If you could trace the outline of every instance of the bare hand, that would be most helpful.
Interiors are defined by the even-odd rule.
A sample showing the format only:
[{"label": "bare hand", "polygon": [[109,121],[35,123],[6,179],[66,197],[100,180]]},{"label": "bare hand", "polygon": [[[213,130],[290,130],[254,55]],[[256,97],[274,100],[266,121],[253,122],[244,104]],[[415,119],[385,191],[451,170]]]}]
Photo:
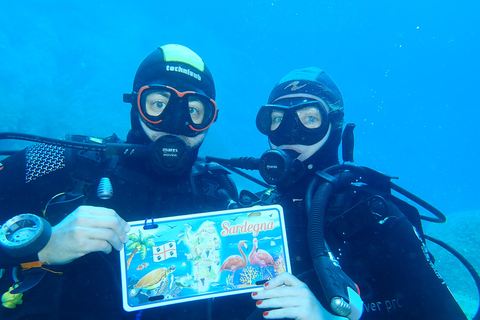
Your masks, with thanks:
[{"label": "bare hand", "polygon": [[257,301],[257,307],[272,309],[263,313],[264,319],[286,319],[309,320],[320,320],[341,319],[345,320],[346,318],[335,316],[325,310],[321,304],[310,290],[307,285],[288,272],[284,272],[267,282],[264,286],[264,290],[252,293],[252,298]]},{"label": "bare hand", "polygon": [[99,251],[103,252],[107,254],[111,252],[113,247],[117,250],[121,249],[123,244],[128,241],[127,233],[131,227],[113,210],[100,207],[84,206],[80,206],[57,225],[52,228],[52,234],[47,246],[38,253],[39,260],[54,265],[66,264],[89,253]]}]

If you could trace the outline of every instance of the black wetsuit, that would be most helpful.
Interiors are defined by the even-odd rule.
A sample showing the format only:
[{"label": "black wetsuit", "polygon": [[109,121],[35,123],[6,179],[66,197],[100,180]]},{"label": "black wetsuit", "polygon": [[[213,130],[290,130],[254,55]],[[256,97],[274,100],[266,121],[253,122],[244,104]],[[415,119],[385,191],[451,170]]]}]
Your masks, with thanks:
[{"label": "black wetsuit", "polygon": [[[231,197],[236,199],[236,188],[226,183],[227,173],[222,169],[204,165],[200,161],[195,164],[190,175],[166,178],[158,176],[141,162],[105,159],[93,151],[79,151],[41,144],[29,148],[1,161],[0,180],[0,224],[20,213],[32,213],[42,216],[42,212],[49,200],[60,193],[67,192],[67,197],[60,196],[51,201],[46,210],[46,219],[54,226],[81,204],[113,208],[125,221],[136,221],[152,217],[161,217],[226,209]],[[203,319],[245,319],[255,308],[255,304],[248,294],[198,301],[128,313],[123,310],[122,303],[119,254],[114,250],[111,254],[91,253],[66,265],[48,267],[64,273],[60,275],[48,273],[38,285],[23,294],[23,303],[12,310],[0,306],[0,319]],[[0,268],[7,268],[6,272],[0,280],[0,294],[7,291],[12,284],[10,267],[19,265],[19,261],[0,253]],[[96,195],[99,179],[108,176],[113,186],[114,196],[109,200],[100,200]],[[222,187],[230,197],[221,192]]]},{"label": "black wetsuit", "polygon": [[[441,277],[436,271],[431,258],[422,239],[423,234],[417,209],[393,196],[388,192],[379,192],[364,185],[349,185],[337,191],[326,215],[326,227],[325,236],[330,249],[339,262],[344,272],[358,285],[364,305],[362,320],[415,320],[454,320],[467,319]],[[324,300],[321,287],[315,272],[307,243],[307,218],[305,204],[307,179],[298,183],[294,187],[261,195],[265,204],[277,203],[282,205],[284,210],[291,263],[294,275],[307,284],[320,301]]]},{"label": "black wetsuit", "polygon": [[[54,226],[78,206],[84,204],[112,208],[127,221],[141,220],[147,217],[160,217],[225,209],[229,199],[215,195],[215,186],[221,185],[226,173],[222,170],[203,170],[204,166],[200,163],[193,168],[196,174],[167,179],[157,176],[140,162],[105,160],[94,152],[81,152],[43,145],[37,145],[1,161],[0,180],[0,224],[15,215],[28,212],[40,215],[50,199],[63,192],[68,192],[67,199],[60,196],[54,199],[63,200],[79,199],[59,204],[52,201],[46,211],[46,218]],[[440,319],[457,320],[466,319],[441,279],[437,277],[422,249],[422,242],[413,230],[412,223],[404,217],[405,212],[411,211],[405,203],[390,204],[388,214],[381,213],[373,219],[365,218],[359,228],[346,227],[345,219],[334,219],[356,204],[361,203],[344,216],[364,217],[360,212],[370,212],[361,204],[373,194],[351,188],[338,195],[328,214],[327,239],[332,250],[339,260],[343,269],[360,287],[362,298],[365,303],[363,319]],[[249,294],[202,300],[128,313],[123,310],[121,300],[119,254],[114,250],[111,254],[91,253],[66,265],[51,267],[63,275],[48,273],[39,284],[24,294],[23,303],[14,309],[0,308],[0,319],[213,319],[244,320],[263,319],[261,309],[257,309]],[[293,188],[265,197],[268,203],[280,203],[284,208],[291,262],[293,274],[306,283],[317,296],[321,297],[321,289],[313,268],[307,243],[307,221],[304,202],[305,188]],[[19,262],[0,253],[0,267],[7,267],[7,271],[0,280],[0,293],[7,291],[12,284],[9,267],[18,266]],[[100,200],[96,194],[99,179],[108,175],[114,187],[114,196],[109,200]],[[396,210],[399,205],[403,210]]]}]

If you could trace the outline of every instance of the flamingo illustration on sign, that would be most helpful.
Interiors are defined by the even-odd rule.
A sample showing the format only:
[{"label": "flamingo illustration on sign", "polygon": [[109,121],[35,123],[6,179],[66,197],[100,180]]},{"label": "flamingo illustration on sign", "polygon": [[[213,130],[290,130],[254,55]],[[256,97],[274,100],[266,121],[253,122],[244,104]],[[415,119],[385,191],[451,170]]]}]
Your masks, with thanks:
[{"label": "flamingo illustration on sign", "polygon": [[242,249],[242,247],[245,247],[245,249],[249,249],[245,242],[243,239],[242,241],[240,241],[238,245],[238,249],[241,253],[241,257],[238,255],[232,255],[225,259],[218,273],[219,275],[222,271],[226,270],[232,272],[232,280],[235,273],[235,271],[244,268],[247,264],[247,258],[245,254]]},{"label": "flamingo illustration on sign", "polygon": [[249,255],[249,261],[251,265],[256,265],[260,267],[260,270],[262,274],[262,279],[264,275],[263,270],[263,268],[265,268],[269,274],[272,279],[273,277],[268,268],[268,266],[272,266],[275,267],[275,262],[272,256],[266,251],[258,248],[258,242],[257,238],[253,238],[253,247],[251,252]]}]

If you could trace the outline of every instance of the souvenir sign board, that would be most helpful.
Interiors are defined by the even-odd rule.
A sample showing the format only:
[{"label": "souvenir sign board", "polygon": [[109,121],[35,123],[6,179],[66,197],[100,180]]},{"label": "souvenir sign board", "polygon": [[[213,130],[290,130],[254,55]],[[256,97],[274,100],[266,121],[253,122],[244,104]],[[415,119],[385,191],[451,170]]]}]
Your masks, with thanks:
[{"label": "souvenir sign board", "polygon": [[120,252],[122,279],[123,306],[126,311],[132,311],[208,298],[256,291],[269,279],[285,271],[290,271],[290,265],[282,207],[277,205],[267,206],[179,216],[143,221],[130,222],[129,240]]}]

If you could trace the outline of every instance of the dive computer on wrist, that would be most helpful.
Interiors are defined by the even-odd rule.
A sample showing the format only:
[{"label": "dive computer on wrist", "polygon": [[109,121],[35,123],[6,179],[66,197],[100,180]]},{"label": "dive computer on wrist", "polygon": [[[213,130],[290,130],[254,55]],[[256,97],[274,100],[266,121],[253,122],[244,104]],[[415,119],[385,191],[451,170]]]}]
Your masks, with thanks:
[{"label": "dive computer on wrist", "polygon": [[17,258],[26,257],[39,252],[46,246],[51,236],[51,224],[43,218],[33,214],[26,213],[15,216],[10,219],[3,224],[0,229],[0,246],[7,255]]}]

